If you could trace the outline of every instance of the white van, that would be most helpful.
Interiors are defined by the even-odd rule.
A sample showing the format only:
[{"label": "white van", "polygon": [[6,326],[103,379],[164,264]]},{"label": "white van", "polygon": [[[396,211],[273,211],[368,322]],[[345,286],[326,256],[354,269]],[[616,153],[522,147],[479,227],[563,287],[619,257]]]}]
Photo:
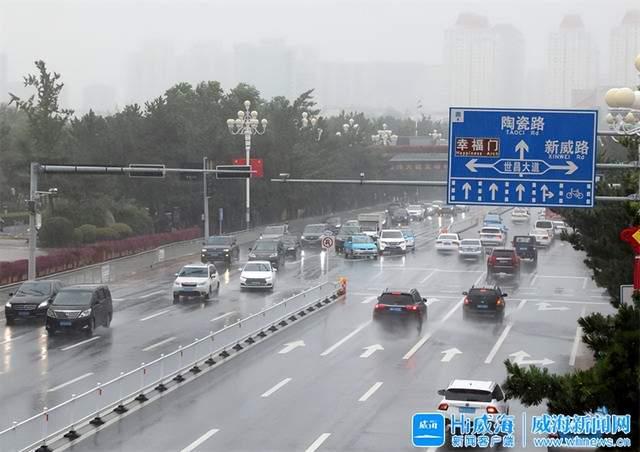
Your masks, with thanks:
[{"label": "white van", "polygon": [[548,235],[550,240],[553,240],[555,234],[555,230],[554,226],[553,221],[544,219],[538,219],[535,224],[534,229],[542,230],[546,231]]}]

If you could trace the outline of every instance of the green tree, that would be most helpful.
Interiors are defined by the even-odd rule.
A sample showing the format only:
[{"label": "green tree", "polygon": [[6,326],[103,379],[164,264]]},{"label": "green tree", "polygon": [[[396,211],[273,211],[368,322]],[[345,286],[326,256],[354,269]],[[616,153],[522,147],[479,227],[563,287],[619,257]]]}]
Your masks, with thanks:
[{"label": "green tree", "polygon": [[59,156],[58,152],[61,139],[65,126],[73,113],[72,110],[61,108],[59,104],[59,97],[64,85],[60,81],[60,74],[48,72],[44,61],[39,60],[34,63],[39,73],[27,75],[24,79],[24,86],[34,88],[37,93],[26,99],[22,99],[10,92],[10,104],[15,104],[18,109],[24,111],[28,118],[35,151],[34,157],[38,160],[46,160],[53,161]]}]

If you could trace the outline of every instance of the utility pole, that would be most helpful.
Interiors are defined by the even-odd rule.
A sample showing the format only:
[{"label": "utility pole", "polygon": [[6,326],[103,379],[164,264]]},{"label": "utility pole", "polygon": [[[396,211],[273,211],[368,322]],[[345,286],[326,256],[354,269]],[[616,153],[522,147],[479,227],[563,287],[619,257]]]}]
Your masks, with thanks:
[{"label": "utility pole", "polygon": [[203,156],[203,202],[204,236],[205,244],[209,236],[209,203],[207,189],[207,174],[208,158]]},{"label": "utility pole", "polygon": [[28,280],[36,280],[36,246],[37,236],[36,225],[37,201],[38,179],[39,163],[32,162],[30,166],[30,193],[28,202],[29,212],[29,246],[28,269]]}]

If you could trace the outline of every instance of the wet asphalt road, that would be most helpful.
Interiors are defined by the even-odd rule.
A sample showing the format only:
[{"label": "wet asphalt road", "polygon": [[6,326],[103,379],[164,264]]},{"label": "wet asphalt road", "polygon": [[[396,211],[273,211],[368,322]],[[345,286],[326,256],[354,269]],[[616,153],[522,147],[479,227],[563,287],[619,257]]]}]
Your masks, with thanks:
[{"label": "wet asphalt road", "polygon": [[[462,291],[484,280],[484,262],[460,262],[456,255],[439,255],[430,243],[419,242],[416,253],[373,261],[347,261],[331,253],[328,263],[317,253],[308,253],[279,273],[275,292],[239,292],[239,265],[234,265],[223,274],[220,295],[208,304],[195,300],[172,305],[169,288],[178,264],[174,262],[111,286],[116,305],[111,329],[99,328],[89,343],[83,335],[48,338],[43,328],[36,323],[0,328],[0,426],[4,426],[60,402],[118,374],[247,315],[312,284],[345,275],[350,281],[346,300],[308,318],[178,390],[73,446],[73,450],[181,450],[201,440],[198,450],[227,451],[283,451],[306,450],[314,444],[322,451],[411,450],[410,421],[413,412],[435,410],[440,397],[435,392],[454,378],[493,379],[501,382],[506,377],[502,362],[514,353],[523,352],[530,356],[519,359],[554,361],[546,366],[553,372],[567,372],[584,360],[585,348],[575,346],[577,318],[587,312],[611,310],[601,289],[595,288],[580,254],[559,240],[541,254],[537,268],[526,268],[518,285],[504,281],[504,290],[509,293],[506,319],[501,325],[490,320],[461,321]],[[370,320],[375,296],[386,287],[403,288],[416,287],[429,301],[428,319],[421,330],[412,324],[373,324]],[[415,226],[418,234],[439,226],[434,219]],[[285,344],[303,340],[305,345],[281,354]],[[528,225],[511,225],[510,235],[528,232]],[[455,348],[462,352],[445,361],[445,351]],[[522,407],[512,402],[512,413],[518,414]],[[367,346],[381,346],[367,357]],[[475,236],[475,229],[462,236]]]}]

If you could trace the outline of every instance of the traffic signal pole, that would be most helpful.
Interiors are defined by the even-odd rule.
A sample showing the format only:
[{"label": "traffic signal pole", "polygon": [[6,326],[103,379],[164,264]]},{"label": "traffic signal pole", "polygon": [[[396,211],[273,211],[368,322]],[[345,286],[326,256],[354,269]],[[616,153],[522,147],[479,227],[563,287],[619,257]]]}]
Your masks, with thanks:
[{"label": "traffic signal pole", "polygon": [[37,212],[36,203],[38,187],[38,174],[39,164],[32,162],[30,168],[30,193],[28,202],[29,212],[29,246],[28,269],[28,280],[32,280],[36,279],[36,243],[37,239],[36,222],[36,214]]}]

